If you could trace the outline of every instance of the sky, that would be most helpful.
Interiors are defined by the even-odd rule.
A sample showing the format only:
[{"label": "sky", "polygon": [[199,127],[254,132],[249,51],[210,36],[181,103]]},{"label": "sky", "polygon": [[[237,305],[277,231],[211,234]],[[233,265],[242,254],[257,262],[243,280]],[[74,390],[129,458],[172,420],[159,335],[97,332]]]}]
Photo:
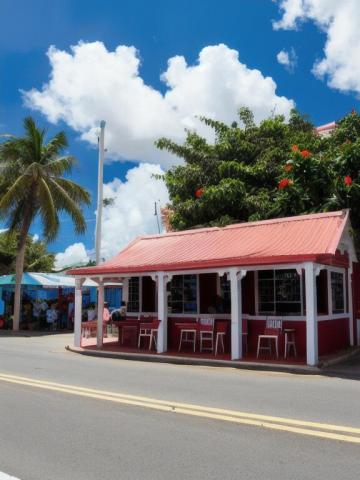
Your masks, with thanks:
[{"label": "sky", "polygon": [[[104,0],[97,2],[90,0],[1,0],[0,57],[0,133],[22,134],[22,118],[31,114],[40,125],[47,127],[49,136],[63,129],[69,138],[68,152],[79,160],[71,177],[88,189],[92,196],[92,205],[84,211],[88,227],[85,235],[75,235],[70,219],[62,215],[59,236],[48,248],[57,254],[58,268],[89,260],[93,256],[97,182],[97,137],[100,120],[105,119],[106,164],[104,170],[104,196],[113,200],[103,213],[102,258],[110,258],[137,235],[158,233],[154,202],[164,206],[168,200],[166,186],[153,175],[160,174],[180,160],[156,149],[153,141],[164,136],[182,143],[186,128],[194,129],[212,142],[211,132],[198,122],[198,116],[205,115],[231,123],[235,119],[238,108],[245,105],[254,111],[256,122],[276,112],[287,116],[293,106],[310,117],[314,124],[319,125],[339,119],[354,108],[359,108],[360,82],[360,31],[357,24],[360,17],[360,2],[356,0],[233,0]],[[41,224],[37,219],[31,227],[31,234],[42,237]]]}]

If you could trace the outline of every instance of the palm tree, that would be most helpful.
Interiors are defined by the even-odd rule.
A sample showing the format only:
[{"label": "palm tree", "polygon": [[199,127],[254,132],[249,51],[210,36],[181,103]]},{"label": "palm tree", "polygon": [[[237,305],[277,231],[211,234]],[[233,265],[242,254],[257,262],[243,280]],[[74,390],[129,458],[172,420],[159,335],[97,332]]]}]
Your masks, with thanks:
[{"label": "palm tree", "polygon": [[9,136],[0,146],[0,166],[1,180],[0,217],[6,220],[10,232],[18,232],[18,241],[15,274],[16,274],[13,323],[13,330],[19,330],[21,295],[21,285],[27,236],[31,225],[35,218],[40,218],[43,225],[43,234],[46,240],[51,241],[56,237],[60,227],[59,213],[66,212],[72,219],[76,233],[84,233],[86,229],[86,224],[82,211],[82,206],[90,203],[90,196],[88,192],[76,183],[62,176],[66,173],[70,173],[76,161],[74,157],[59,155],[67,145],[67,139],[64,132],[59,132],[46,143],[46,130],[38,127],[30,116],[24,120],[25,135],[21,137]]}]

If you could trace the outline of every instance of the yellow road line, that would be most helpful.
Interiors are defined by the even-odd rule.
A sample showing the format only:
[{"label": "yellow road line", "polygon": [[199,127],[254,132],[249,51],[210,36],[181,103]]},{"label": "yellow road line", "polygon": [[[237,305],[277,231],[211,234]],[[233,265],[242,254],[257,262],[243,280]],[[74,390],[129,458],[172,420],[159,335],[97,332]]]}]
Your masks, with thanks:
[{"label": "yellow road line", "polygon": [[[80,396],[95,399],[109,401],[121,404],[149,408],[165,412],[170,412],[223,421],[246,425],[256,426],[276,430],[289,432],[321,438],[360,444],[360,428],[336,425],[285,418],[217,408],[184,403],[160,400],[151,398],[118,393],[39,380],[17,376],[4,374],[0,374],[0,381]],[[354,435],[345,435],[345,433],[349,433]]]}]

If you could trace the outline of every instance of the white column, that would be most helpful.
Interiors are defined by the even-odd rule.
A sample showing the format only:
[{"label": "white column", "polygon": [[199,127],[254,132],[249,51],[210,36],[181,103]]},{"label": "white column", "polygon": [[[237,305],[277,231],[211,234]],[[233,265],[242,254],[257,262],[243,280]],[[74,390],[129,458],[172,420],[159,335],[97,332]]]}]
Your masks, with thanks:
[{"label": "white column", "polygon": [[352,267],[349,267],[348,272],[348,283],[347,281],[348,289],[348,302],[349,324],[349,329],[350,345],[354,347],[354,327],[353,308],[353,304],[352,283]]},{"label": "white column", "polygon": [[246,273],[246,271],[239,271],[235,268],[231,268],[229,272],[230,276],[231,296],[231,360],[242,359],[242,302],[241,281],[243,277]]},{"label": "white column", "polygon": [[101,348],[103,344],[103,321],[104,299],[104,285],[100,281],[98,288],[98,295],[97,316],[97,348]]},{"label": "white column", "polygon": [[318,336],[317,313],[317,303],[316,278],[315,265],[311,262],[307,262],[305,265],[305,283],[306,305],[306,342],[307,360],[307,364],[313,366],[318,364]]},{"label": "white column", "polygon": [[81,335],[82,313],[82,288],[83,280],[79,278],[75,278],[75,287],[74,310],[74,347],[81,347]]},{"label": "white column", "polygon": [[166,286],[169,278],[164,272],[159,272],[156,277],[157,279],[158,311],[158,318],[160,322],[158,329],[157,346],[157,353],[164,353],[167,349],[168,330],[167,305],[167,290]]},{"label": "white column", "polygon": [[122,302],[123,300],[126,304],[128,303],[129,295],[129,278],[123,278],[122,283],[123,283],[122,290]]}]

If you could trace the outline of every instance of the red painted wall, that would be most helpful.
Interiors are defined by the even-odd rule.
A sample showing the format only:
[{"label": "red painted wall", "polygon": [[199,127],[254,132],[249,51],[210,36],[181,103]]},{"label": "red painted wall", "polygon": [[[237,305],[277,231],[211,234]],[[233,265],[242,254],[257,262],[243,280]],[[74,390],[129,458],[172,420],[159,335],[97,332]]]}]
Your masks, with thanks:
[{"label": "red painted wall", "polygon": [[357,328],[357,318],[360,318],[360,263],[356,262],[358,263],[353,263],[352,286],[353,284],[353,304],[354,320],[353,318],[354,324],[354,334],[355,344],[358,335]]},{"label": "red painted wall", "polygon": [[347,318],[342,319],[330,320],[322,321],[318,322],[318,344],[319,356],[324,355],[338,351],[345,348],[349,346],[349,322]]}]

